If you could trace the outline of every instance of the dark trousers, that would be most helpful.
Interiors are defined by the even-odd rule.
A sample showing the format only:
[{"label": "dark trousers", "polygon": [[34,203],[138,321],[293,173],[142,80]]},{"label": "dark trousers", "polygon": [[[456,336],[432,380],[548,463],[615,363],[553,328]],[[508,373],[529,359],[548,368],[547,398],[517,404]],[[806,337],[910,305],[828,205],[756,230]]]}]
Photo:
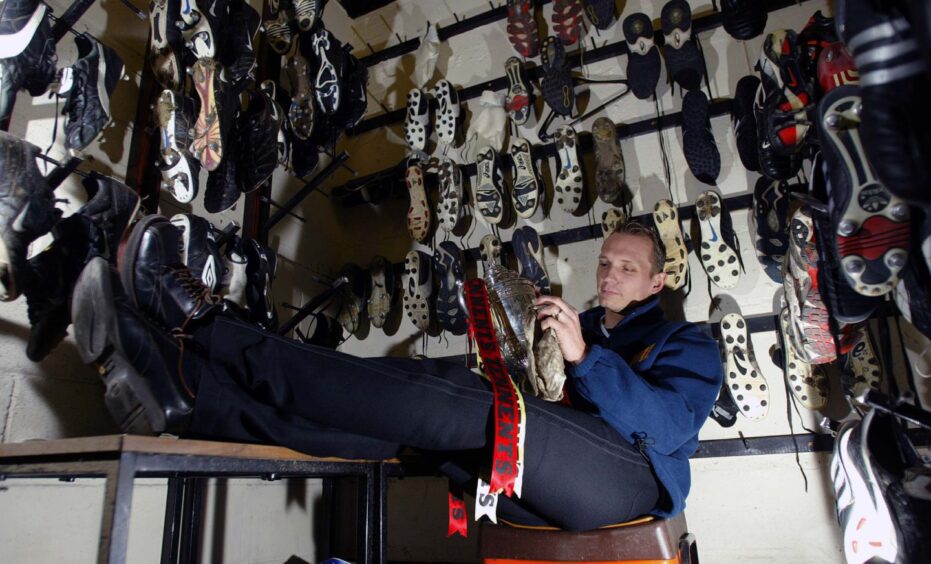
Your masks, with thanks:
[{"label": "dark trousers", "polygon": [[[220,316],[194,334],[203,359],[197,380],[197,394],[192,431],[198,435],[239,441],[273,443],[318,456],[373,459],[393,457],[403,445],[434,453],[449,461],[440,468],[461,483],[473,477],[478,465],[490,463],[492,390],[486,380],[461,365],[439,361],[398,358],[362,358],[272,335],[253,326]],[[525,470],[522,497],[513,502],[501,496],[500,516],[531,524],[546,523],[572,530],[586,530],[635,518],[655,508],[662,493],[649,464],[639,452],[604,421],[592,415],[526,396]]]}]

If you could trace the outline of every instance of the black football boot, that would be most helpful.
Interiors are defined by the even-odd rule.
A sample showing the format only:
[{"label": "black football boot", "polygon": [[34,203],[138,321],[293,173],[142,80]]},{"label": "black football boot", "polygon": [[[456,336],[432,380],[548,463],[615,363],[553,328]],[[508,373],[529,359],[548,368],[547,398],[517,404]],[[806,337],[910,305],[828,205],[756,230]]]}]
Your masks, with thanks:
[{"label": "black football boot", "polygon": [[0,121],[7,119],[12,109],[17,91],[26,88],[34,97],[44,93],[55,78],[57,57],[55,44],[47,16],[48,7],[37,0],[5,0],[0,5]]}]

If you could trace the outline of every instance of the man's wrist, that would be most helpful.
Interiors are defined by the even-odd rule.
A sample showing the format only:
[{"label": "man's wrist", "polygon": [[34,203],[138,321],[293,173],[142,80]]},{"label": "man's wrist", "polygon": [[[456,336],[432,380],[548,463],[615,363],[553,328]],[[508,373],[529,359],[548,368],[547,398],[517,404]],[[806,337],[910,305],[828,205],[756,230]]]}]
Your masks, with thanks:
[{"label": "man's wrist", "polygon": [[579,366],[586,358],[589,352],[589,347],[590,346],[586,345],[581,354],[579,358],[574,360],[570,361],[573,366]]}]

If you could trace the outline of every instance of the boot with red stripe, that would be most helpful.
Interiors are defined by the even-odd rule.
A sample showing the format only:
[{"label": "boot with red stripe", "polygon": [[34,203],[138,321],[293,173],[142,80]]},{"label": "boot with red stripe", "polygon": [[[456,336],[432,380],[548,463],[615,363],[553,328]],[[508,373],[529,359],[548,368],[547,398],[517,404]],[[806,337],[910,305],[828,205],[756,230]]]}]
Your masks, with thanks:
[{"label": "boot with red stripe", "polygon": [[863,141],[859,133],[861,105],[858,85],[844,85],[828,92],[819,105],[819,123],[824,161],[823,165],[828,184],[829,210],[837,238],[837,245],[844,274],[852,288],[862,295],[873,296],[886,294],[894,288],[907,261],[911,228],[909,207],[904,201],[892,195],[879,181],[864,151]]},{"label": "boot with red stripe", "polygon": [[766,38],[756,67],[761,76],[761,83],[755,107],[757,115],[757,126],[760,131],[760,160],[775,159],[795,155],[802,149],[808,136],[809,130],[808,110],[812,108],[813,101],[811,88],[801,70],[800,63],[801,54],[796,34],[790,30],[778,30],[769,34]]}]

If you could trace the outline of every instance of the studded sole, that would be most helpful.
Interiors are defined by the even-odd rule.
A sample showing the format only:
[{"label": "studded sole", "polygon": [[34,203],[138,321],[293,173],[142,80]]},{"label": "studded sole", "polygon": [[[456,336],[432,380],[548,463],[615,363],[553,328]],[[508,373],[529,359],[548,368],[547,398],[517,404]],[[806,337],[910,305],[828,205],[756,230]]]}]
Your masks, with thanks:
[{"label": "studded sole", "polygon": [[191,150],[207,171],[213,171],[219,166],[223,155],[223,145],[221,135],[218,103],[216,97],[216,63],[211,59],[200,59],[192,66],[192,74],[196,91],[200,100],[200,111],[195,124],[193,140]]},{"label": "studded sole", "polygon": [[784,356],[786,384],[799,403],[811,410],[820,410],[827,404],[828,384],[827,379],[823,371],[800,358],[796,352],[795,347],[790,343],[789,326],[789,308],[785,307],[780,314],[780,327],[782,335],[782,348]]},{"label": "studded sole", "polygon": [[417,329],[424,331],[429,330],[430,316],[429,300],[432,296],[432,271],[430,263],[420,251],[412,250],[406,256],[404,266],[403,291],[403,307],[406,314]]},{"label": "studded sole", "polygon": [[738,313],[724,315],[721,322],[721,333],[726,353],[725,374],[728,391],[743,415],[752,420],[759,420],[765,417],[769,408],[769,388],[753,354],[746,322]]},{"label": "studded sole", "polygon": [[577,151],[577,134],[570,126],[561,126],[554,135],[559,161],[559,169],[554,187],[557,202],[566,213],[574,214],[578,209],[581,203],[583,186],[583,178]]},{"label": "studded sole", "polygon": [[688,266],[688,251],[684,241],[684,237],[679,223],[677,209],[669,199],[659,201],[654,207],[653,216],[660,238],[664,244],[666,252],[664,270],[667,274],[666,287],[675,290],[679,288],[685,283]]},{"label": "studded sole", "polygon": [[407,216],[407,229],[412,238],[416,241],[422,242],[426,240],[429,234],[430,226],[430,209],[427,199],[424,183],[423,171],[419,165],[412,165],[407,168],[405,179],[410,198],[410,203]]},{"label": "studded sole", "polygon": [[877,178],[867,158],[858,129],[860,97],[855,95],[856,87],[841,87],[828,94],[823,103],[822,129],[824,133],[825,161],[831,170],[829,178],[842,186],[831,186],[831,190],[850,190],[850,196],[845,208],[840,211],[836,223],[837,246],[845,277],[856,292],[869,296],[878,296],[892,291],[907,260],[911,229],[908,205],[902,200],[890,194]]},{"label": "studded sole", "polygon": [[714,192],[709,191],[701,194],[696,202],[697,215],[700,223],[701,237],[699,256],[706,272],[713,283],[723,289],[733,288],[739,283],[740,271],[739,261],[735,251],[724,241],[721,229],[721,219],[722,207],[720,197]]}]

